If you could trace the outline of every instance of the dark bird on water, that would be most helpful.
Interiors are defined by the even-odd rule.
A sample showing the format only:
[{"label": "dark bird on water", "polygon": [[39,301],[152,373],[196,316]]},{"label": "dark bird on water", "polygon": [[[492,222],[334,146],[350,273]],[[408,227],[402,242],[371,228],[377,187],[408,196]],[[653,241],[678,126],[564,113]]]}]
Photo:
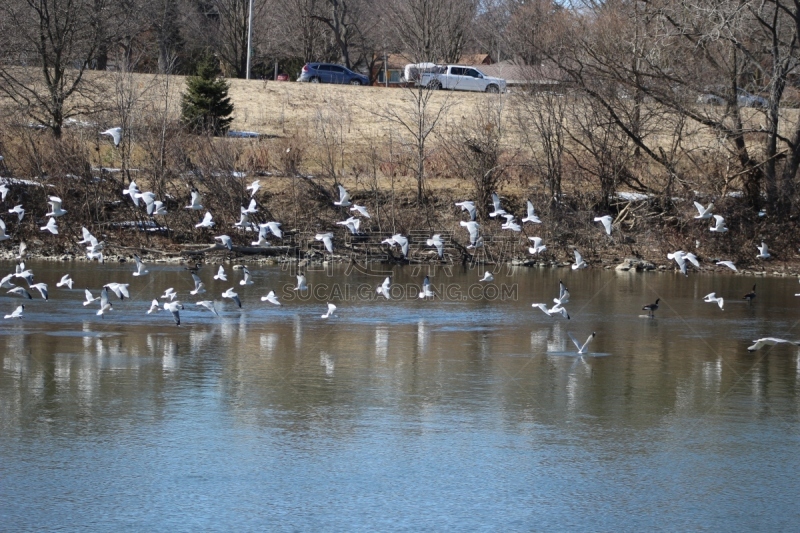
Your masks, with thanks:
[{"label": "dark bird on water", "polygon": [[654,312],[658,309],[659,305],[660,298],[657,298],[657,299],[654,303],[643,306],[642,310],[646,310],[649,311],[649,316],[654,317]]},{"label": "dark bird on water", "polygon": [[752,303],[752,301],[756,296],[756,285],[754,284],[752,291],[744,295],[743,299],[748,300],[748,303]]}]

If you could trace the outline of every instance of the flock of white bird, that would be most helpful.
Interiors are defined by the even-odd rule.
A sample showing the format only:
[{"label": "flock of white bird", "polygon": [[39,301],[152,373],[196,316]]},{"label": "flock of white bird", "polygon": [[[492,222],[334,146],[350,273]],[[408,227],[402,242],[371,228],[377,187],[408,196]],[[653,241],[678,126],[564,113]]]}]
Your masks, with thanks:
[{"label": "flock of white bird", "polygon": [[[269,246],[267,238],[271,235],[279,239],[283,237],[280,222],[252,223],[250,217],[259,211],[254,197],[261,186],[257,180],[246,188],[250,193],[251,199],[247,207],[242,206],[240,220],[233,225],[237,228],[259,232],[252,246]],[[0,288],[8,289],[8,293],[28,299],[34,298],[24,287],[14,285],[11,280],[18,277],[27,282],[28,289],[37,290],[44,300],[48,300],[47,283],[33,283],[33,271],[25,268],[26,246],[22,241],[16,258],[19,262],[14,272],[0,279]],[[518,224],[516,216],[503,209],[500,196],[493,192],[491,218],[501,217],[505,219],[501,226],[502,230],[521,232],[524,223],[541,224],[532,203],[527,200],[527,213]],[[351,234],[360,234],[361,218],[371,218],[367,208],[353,203],[347,190],[339,184],[339,200],[332,203],[335,207],[348,208],[352,215],[336,224],[345,226]],[[84,306],[99,302],[98,316],[103,316],[113,309],[109,295],[109,290],[120,299],[129,298],[128,283],[110,283],[103,286],[97,298],[86,288]],[[166,205],[151,192],[142,192],[134,182],[122,191],[138,207],[143,206],[149,216],[167,216]],[[470,216],[459,223],[468,232],[469,250],[483,246],[481,226],[477,221],[477,207],[471,200],[454,204]],[[163,304],[157,299],[152,300],[148,314],[163,310],[169,311],[177,325],[181,325],[180,312],[184,307],[173,288],[168,288],[161,297]],[[544,303],[533,303],[532,307],[541,309],[547,316],[571,318],[565,306],[570,297],[568,289],[560,282],[559,293],[551,307]],[[58,235],[58,218],[67,214],[59,197],[51,196],[48,200],[47,223],[39,230]],[[79,244],[86,245],[87,258],[103,261],[104,241],[100,241],[84,226]],[[706,206],[694,201],[698,213],[694,219],[715,219],[710,233],[724,233],[728,231],[723,217],[712,213],[713,203]],[[689,263],[699,268],[700,262],[693,253],[680,250],[667,254],[667,259],[675,261],[680,271],[686,276]],[[381,243],[398,247],[405,259],[409,255],[409,238],[396,233]],[[333,254],[335,237],[333,231],[314,235],[329,254]],[[190,269],[195,287],[188,294],[195,297],[207,292],[196,268]],[[190,204],[184,208],[195,211],[205,210],[200,192],[192,187]],[[434,234],[425,243],[435,248],[439,258],[443,258],[445,243],[441,234]],[[528,250],[531,255],[540,254],[547,249],[541,237],[533,236]],[[435,297],[430,281],[426,275],[418,298],[426,299]],[[614,221],[610,215],[593,218],[601,223],[607,235],[612,236]],[[139,277],[149,273],[139,256],[134,254],[135,266],[132,276]],[[390,299],[391,278],[387,277],[376,289],[376,293]],[[781,339],[767,338],[758,340],[748,349],[755,350],[762,346],[788,342]],[[577,249],[573,249],[575,260],[571,266],[573,270],[585,269],[588,265]],[[214,237],[215,242],[229,250],[233,250],[233,239],[225,234]],[[122,138],[122,128],[113,128],[100,133],[110,136],[118,147]],[[212,214],[207,211],[196,228],[213,228],[215,224]],[[222,297],[231,299],[240,309],[243,303],[232,287],[222,293]],[[219,316],[212,300],[200,300],[194,304]],[[723,310],[724,299],[711,292],[703,298],[705,302],[715,303]],[[23,319],[25,306],[21,305],[3,317],[9,319]],[[26,211],[22,205],[17,205],[7,211],[22,221]],[[55,286],[72,289],[73,280],[66,273]],[[273,290],[260,300],[276,305],[282,305]],[[249,270],[244,266],[241,286],[254,285]],[[757,259],[771,258],[766,243],[761,242]],[[295,290],[307,291],[306,277],[299,273]],[[584,353],[594,333],[581,345],[570,335],[580,354]],[[328,303],[327,311],[321,318],[334,317],[337,310],[336,304]],[[224,266],[220,266],[213,280],[228,281]],[[0,218],[0,241],[8,240],[5,222]],[[660,300],[643,307],[652,318]],[[9,187],[0,183],[0,202],[5,202]],[[717,265],[737,271],[732,261],[716,261]],[[494,278],[489,271],[479,282],[491,282]],[[743,298],[751,302],[755,296],[755,287]]]}]

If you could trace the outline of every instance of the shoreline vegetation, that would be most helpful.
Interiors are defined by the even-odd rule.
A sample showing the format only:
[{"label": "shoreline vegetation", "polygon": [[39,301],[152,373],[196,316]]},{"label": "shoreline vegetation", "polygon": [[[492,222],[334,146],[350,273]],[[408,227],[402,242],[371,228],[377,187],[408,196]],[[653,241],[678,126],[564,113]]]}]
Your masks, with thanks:
[{"label": "shoreline vegetation", "polygon": [[[743,178],[731,169],[731,157],[711,131],[696,123],[683,125],[681,144],[689,149],[677,155],[680,172],[671,176],[623,139],[600,137],[596,127],[587,129],[582,121],[596,112],[588,101],[569,93],[529,93],[515,89],[504,95],[230,80],[230,95],[235,107],[232,130],[259,134],[252,138],[191,135],[180,126],[179,111],[184,77],[121,73],[87,73],[108,96],[104,110],[71,120],[58,139],[8,105],[0,107],[0,176],[10,189],[0,211],[11,238],[0,244],[0,259],[15,259],[20,241],[28,244],[28,256],[64,260],[88,260],[80,241],[82,226],[106,242],[106,261],[130,260],[135,252],[147,261],[382,262],[395,263],[508,264],[536,267],[570,267],[577,249],[590,266],[626,270],[674,270],[667,254],[681,249],[700,258],[700,271],[735,272],[714,263],[726,259],[738,264],[739,274],[794,275],[800,273],[796,216],[747,201]],[[283,238],[270,237],[268,247],[254,245],[259,232],[236,227],[251,198],[257,201],[248,223],[281,222]],[[355,204],[366,206],[371,218],[362,217],[359,235],[339,224],[356,213],[335,205],[342,184]],[[124,192],[132,181],[163,203],[168,214],[150,216]],[[474,200],[484,246],[472,249],[467,231],[460,223],[470,216],[454,204]],[[48,196],[59,196],[68,214],[58,219],[59,235],[43,232]],[[714,213],[724,216],[729,232],[711,233],[712,219],[696,219],[695,201],[714,205]],[[492,192],[498,192],[504,209],[515,216],[523,231],[502,230],[503,217],[490,217]],[[662,113],[651,134],[674,146],[674,116]],[[412,247],[408,256],[381,242],[395,234],[407,235]],[[116,125],[124,129],[120,146],[97,133]],[[446,244],[444,260],[425,241],[438,233]],[[528,200],[533,204],[542,224],[522,223]],[[188,209],[191,189],[200,191],[203,210]],[[547,249],[531,256],[529,237],[540,237]],[[225,234],[233,239],[232,251],[214,243],[214,237]],[[610,237],[594,218],[606,215],[613,219]],[[214,228],[196,228],[206,211],[213,213]],[[332,254],[315,235],[334,233]],[[767,242],[772,258],[756,259],[760,242]],[[27,211],[21,223],[8,210],[20,203]],[[747,121],[758,122],[759,110],[741,109]],[[260,187],[254,195],[246,188],[258,179]],[[707,106],[706,113],[724,112]],[[796,116],[795,108],[781,111]]]}]

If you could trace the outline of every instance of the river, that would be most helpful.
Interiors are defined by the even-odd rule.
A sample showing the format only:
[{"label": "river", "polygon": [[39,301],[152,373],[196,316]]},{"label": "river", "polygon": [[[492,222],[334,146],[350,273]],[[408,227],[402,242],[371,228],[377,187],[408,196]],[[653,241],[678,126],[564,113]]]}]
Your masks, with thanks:
[{"label": "river", "polygon": [[[25,302],[24,318],[0,323],[0,531],[386,531],[474,531],[792,530],[798,528],[797,480],[800,476],[800,357],[796,346],[783,345],[747,352],[752,340],[769,335],[800,341],[797,280],[721,274],[627,273],[599,270],[496,268],[492,283],[478,283],[483,272],[476,268],[374,267],[374,272],[337,265],[308,271],[309,291],[296,291],[292,268],[251,266],[253,286],[239,286],[242,274],[226,265],[228,283],[212,279],[218,266],[204,266],[199,273],[209,292],[191,297],[192,279],[180,265],[150,263],[147,276],[132,277],[133,266],[30,261],[37,282],[48,282],[50,298],[26,301],[1,291],[0,315]],[[95,294],[105,282],[129,282],[131,299],[111,298],[114,309],[100,318],[97,304],[83,306],[85,286]],[[184,305],[179,328],[166,310],[147,315],[148,306],[168,287],[174,287]],[[551,317],[530,305],[557,297],[560,278],[570,290],[569,319]],[[438,298],[418,299],[419,284],[428,272]],[[392,273],[392,300],[374,292],[387,273]],[[586,356],[580,358],[568,334],[582,342],[595,331]],[[54,283],[69,271],[76,283],[73,290],[56,288]],[[201,297],[214,301],[220,317],[193,305]],[[231,286],[242,297],[242,310],[220,294]],[[710,291],[725,298],[724,310],[701,300]],[[661,304],[652,319],[640,308],[658,298]],[[281,307],[259,300],[271,289],[280,297]],[[751,305],[740,299],[757,283],[757,296]],[[333,318],[322,319],[328,300],[338,306]],[[0,263],[0,272],[13,271],[14,263]]]}]

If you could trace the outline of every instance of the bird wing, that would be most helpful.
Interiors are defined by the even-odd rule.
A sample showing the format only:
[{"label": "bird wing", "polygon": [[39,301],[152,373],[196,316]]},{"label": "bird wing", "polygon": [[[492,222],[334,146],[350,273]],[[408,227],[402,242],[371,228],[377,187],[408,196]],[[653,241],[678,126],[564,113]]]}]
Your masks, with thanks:
[{"label": "bird wing", "polygon": [[567,332],[567,334],[578,350],[579,353],[582,353],[582,347],[571,332]]},{"label": "bird wing", "polygon": [[340,196],[340,203],[344,203],[348,201],[349,201],[350,197],[348,192],[347,191],[343,186],[339,185],[338,187]]},{"label": "bird wing", "polygon": [[580,349],[580,352],[583,353],[590,342],[595,336],[595,332],[593,332],[587,339]]},{"label": "bird wing", "polygon": [[580,264],[583,261],[582,258],[581,254],[576,250],[574,250],[575,260],[576,264]]}]

